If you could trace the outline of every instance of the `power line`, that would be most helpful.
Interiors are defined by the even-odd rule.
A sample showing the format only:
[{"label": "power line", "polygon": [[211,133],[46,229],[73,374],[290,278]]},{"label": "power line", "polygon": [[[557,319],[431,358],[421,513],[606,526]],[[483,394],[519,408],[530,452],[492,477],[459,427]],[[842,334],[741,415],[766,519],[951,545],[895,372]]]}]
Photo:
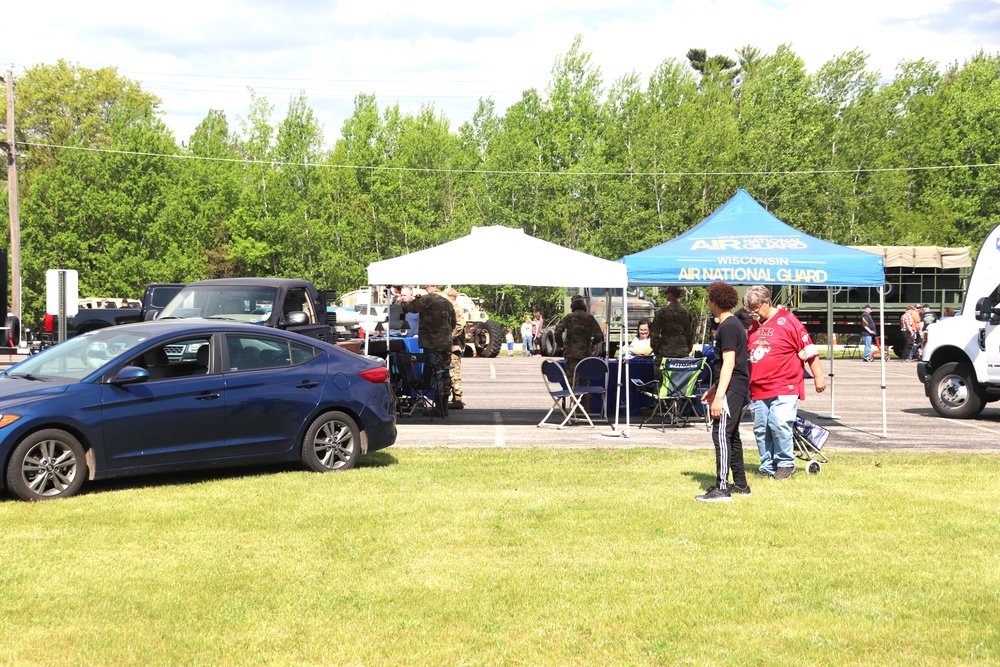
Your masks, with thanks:
[{"label": "power line", "polygon": [[699,177],[722,176],[774,176],[913,172],[989,168],[1000,167],[1000,163],[849,169],[824,169],[777,171],[709,171],[705,172],[667,171],[650,172],[632,171],[560,171],[464,169],[405,167],[378,165],[343,165],[318,162],[291,162],[276,160],[258,160],[243,158],[223,158],[178,154],[165,154],[86,147],[57,145],[32,142],[16,142],[21,146],[133,156],[257,165],[287,166],[332,169],[424,173],[492,175],[560,176],[571,177]]}]

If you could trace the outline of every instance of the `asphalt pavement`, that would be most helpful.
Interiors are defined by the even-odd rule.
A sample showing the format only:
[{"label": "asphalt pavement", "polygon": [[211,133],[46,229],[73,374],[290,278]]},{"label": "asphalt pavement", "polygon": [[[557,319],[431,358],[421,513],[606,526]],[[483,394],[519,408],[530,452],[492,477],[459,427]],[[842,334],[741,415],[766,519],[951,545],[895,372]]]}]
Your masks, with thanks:
[{"label": "asphalt pavement", "polygon": [[[712,448],[711,435],[702,424],[674,427],[626,425],[622,414],[616,429],[604,421],[592,429],[584,424],[557,429],[536,426],[552,403],[542,380],[539,357],[507,357],[503,352],[498,358],[464,358],[462,368],[465,410],[452,410],[446,419],[416,415],[399,417],[399,434],[396,447],[529,447],[608,448],[648,447],[671,448]],[[881,363],[868,363],[856,359],[836,359],[826,393],[816,394],[811,380],[806,380],[806,399],[799,404],[799,415],[831,431],[826,448],[843,450],[976,451],[1000,453],[1000,403],[990,404],[977,419],[964,420],[943,419],[934,412],[916,376],[916,363],[891,360],[885,365],[887,437],[883,438],[882,414]],[[741,430],[745,444],[754,447],[749,414],[744,414]],[[824,361],[824,373],[830,374],[829,361]]]},{"label": "asphalt pavement", "polygon": [[[596,426],[573,425],[560,429],[536,426],[552,404],[540,374],[541,357],[522,357],[516,352],[514,357],[465,358],[462,367],[465,409],[451,411],[446,419],[418,414],[399,417],[397,447],[513,447],[622,448],[639,447],[712,449],[711,436],[702,423],[680,427],[638,426],[637,416],[627,425],[624,414],[603,423],[594,418]],[[885,367],[886,434],[883,439],[881,375],[881,363],[865,363],[858,359],[836,359],[826,393],[816,394],[811,380],[806,380],[806,400],[799,403],[799,415],[831,431],[826,448],[843,450],[974,451],[1000,453],[1000,402],[989,404],[977,418],[966,420],[945,419],[935,414],[916,376],[916,363],[890,360]],[[752,428],[747,410],[740,428],[745,445],[753,447]],[[24,357],[14,355],[0,359],[1,369]],[[830,373],[829,361],[824,361],[824,372]]]}]

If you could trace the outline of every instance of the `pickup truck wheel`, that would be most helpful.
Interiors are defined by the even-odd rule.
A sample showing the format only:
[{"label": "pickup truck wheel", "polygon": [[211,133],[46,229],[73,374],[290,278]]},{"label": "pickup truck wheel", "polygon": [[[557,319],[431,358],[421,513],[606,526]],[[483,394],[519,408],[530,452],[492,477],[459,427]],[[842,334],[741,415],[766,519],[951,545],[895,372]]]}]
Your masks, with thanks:
[{"label": "pickup truck wheel", "polygon": [[933,407],[938,414],[946,418],[967,419],[980,413],[985,405],[983,394],[977,383],[972,368],[965,363],[951,362],[942,365],[934,371],[931,377],[931,388],[930,399]]},{"label": "pickup truck wheel", "polygon": [[359,427],[351,417],[339,411],[330,411],[317,418],[310,427],[303,441],[301,452],[301,459],[304,465],[315,472],[327,472],[348,470],[356,464],[360,456],[361,440]]}]

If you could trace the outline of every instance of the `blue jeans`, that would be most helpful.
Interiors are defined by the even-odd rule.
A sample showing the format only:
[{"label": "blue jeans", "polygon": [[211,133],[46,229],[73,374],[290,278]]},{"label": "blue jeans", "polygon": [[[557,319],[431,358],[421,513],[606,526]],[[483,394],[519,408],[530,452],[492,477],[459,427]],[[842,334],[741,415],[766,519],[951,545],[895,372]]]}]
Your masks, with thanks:
[{"label": "blue jeans", "polygon": [[864,358],[868,359],[872,358],[872,351],[873,335],[863,334],[862,339],[864,343]]},{"label": "blue jeans", "polygon": [[531,356],[533,351],[532,338],[531,336],[525,336],[522,341],[522,356]]},{"label": "blue jeans", "polygon": [[785,395],[771,398],[751,401],[751,406],[753,417],[753,428],[760,456],[760,471],[773,475],[778,467],[794,467],[793,430],[797,414],[797,395]]}]

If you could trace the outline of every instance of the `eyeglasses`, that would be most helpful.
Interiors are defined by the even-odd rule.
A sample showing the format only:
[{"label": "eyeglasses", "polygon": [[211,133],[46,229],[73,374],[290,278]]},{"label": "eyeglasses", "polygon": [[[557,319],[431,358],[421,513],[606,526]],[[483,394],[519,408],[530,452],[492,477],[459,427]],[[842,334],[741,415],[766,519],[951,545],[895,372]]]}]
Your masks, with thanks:
[{"label": "eyeglasses", "polygon": [[763,302],[754,307],[749,307],[749,306],[746,308],[748,312],[752,315],[758,315],[762,306],[765,304]]}]

